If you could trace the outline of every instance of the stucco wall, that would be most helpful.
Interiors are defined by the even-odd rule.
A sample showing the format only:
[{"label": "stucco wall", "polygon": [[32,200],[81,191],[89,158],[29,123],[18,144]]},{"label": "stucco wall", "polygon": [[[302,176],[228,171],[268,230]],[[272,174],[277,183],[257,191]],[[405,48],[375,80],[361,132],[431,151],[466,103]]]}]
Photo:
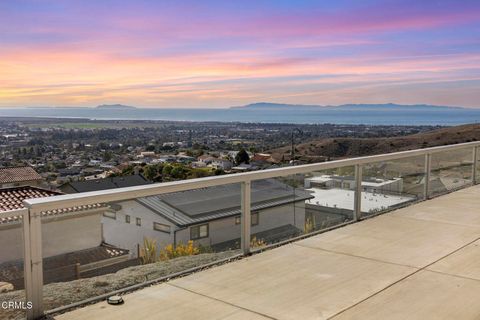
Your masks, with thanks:
[{"label": "stucco wall", "polygon": [[42,180],[32,180],[28,181],[24,181],[18,182],[6,183],[0,184],[0,188],[8,188],[26,186],[40,187],[43,185],[44,181]]},{"label": "stucco wall", "polygon": [[[289,204],[252,212],[259,212],[259,224],[251,227],[251,233],[253,234],[289,224],[294,225],[301,230],[304,230],[305,218],[305,203],[302,201],[296,203],[294,211],[293,204]],[[204,246],[208,246],[239,238],[240,238],[240,225],[235,225],[235,218],[233,217],[222,219],[209,222],[209,237],[197,240],[195,242]],[[190,228],[177,232],[177,243],[181,242],[185,243],[190,240]]]},{"label": "stucco wall", "polygon": [[[42,224],[42,244],[43,256],[47,257],[76,251],[95,247],[100,245],[102,240],[101,235],[101,213],[95,213],[97,214],[64,217],[54,220],[45,220]],[[0,228],[0,242],[3,246],[0,250],[0,263],[15,260],[23,259],[23,246],[22,229],[21,224],[7,225]]]},{"label": "stucco wall", "polygon": [[[144,237],[154,239],[157,243],[157,248],[160,249],[169,244],[174,244],[174,234],[175,226],[170,222],[134,200],[120,202],[121,209],[116,212],[116,219],[106,217],[102,217],[103,233],[104,241],[109,244],[114,245],[121,248],[130,250],[131,257],[137,257],[137,249],[138,245],[143,246],[143,241]],[[170,234],[152,229],[154,222],[171,225],[171,232]],[[136,217],[141,218],[141,226],[136,226]],[[125,215],[130,215],[130,223],[125,222]]]}]

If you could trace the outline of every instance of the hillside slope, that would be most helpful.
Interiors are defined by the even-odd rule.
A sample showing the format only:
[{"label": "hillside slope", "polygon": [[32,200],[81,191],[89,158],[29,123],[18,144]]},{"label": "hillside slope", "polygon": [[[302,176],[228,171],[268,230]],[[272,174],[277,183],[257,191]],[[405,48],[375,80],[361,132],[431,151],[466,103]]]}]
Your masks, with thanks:
[{"label": "hillside slope", "polygon": [[[315,140],[299,144],[295,147],[296,159],[306,162],[315,162],[338,158],[345,158],[379,154],[444,145],[475,141],[480,140],[480,124],[471,124],[467,125],[457,126],[407,136],[384,138],[332,138]],[[291,146],[284,147],[272,150],[270,152],[275,160],[280,161],[290,159]]]}]

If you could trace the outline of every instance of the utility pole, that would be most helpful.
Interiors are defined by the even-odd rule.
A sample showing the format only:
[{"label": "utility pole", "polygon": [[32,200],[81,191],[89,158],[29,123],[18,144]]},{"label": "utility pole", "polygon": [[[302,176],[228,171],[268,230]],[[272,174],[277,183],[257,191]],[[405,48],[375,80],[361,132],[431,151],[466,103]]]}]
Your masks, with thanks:
[{"label": "utility pole", "polygon": [[[292,164],[294,167],[295,163],[295,151],[294,136],[295,132],[298,132],[301,136],[303,133],[300,129],[296,128],[292,130],[291,135],[291,150]],[[296,206],[295,202],[296,196],[295,189],[297,188],[295,187],[296,181],[295,176],[294,174],[293,189],[293,223],[296,228],[296,210],[295,206]]]},{"label": "utility pole", "polygon": [[295,132],[298,132],[300,136],[303,135],[303,131],[297,128],[296,128],[292,130],[291,135],[291,155],[292,165],[295,165],[295,145],[294,136]]}]

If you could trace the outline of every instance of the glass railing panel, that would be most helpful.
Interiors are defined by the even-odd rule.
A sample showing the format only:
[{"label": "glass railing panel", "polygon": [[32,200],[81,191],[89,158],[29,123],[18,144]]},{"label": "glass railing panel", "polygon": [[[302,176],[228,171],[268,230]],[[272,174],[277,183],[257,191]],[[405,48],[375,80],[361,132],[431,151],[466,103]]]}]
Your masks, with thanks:
[{"label": "glass railing panel", "polygon": [[299,174],[269,179],[265,179],[252,182],[252,215],[251,242],[252,250],[260,249],[264,246],[273,244],[303,235],[335,226],[352,220],[353,214],[353,189],[347,186],[347,182],[340,179],[340,175],[351,177],[353,167],[324,171],[318,171],[305,174]]},{"label": "glass railing panel", "polygon": [[241,189],[239,183],[132,199],[74,209],[67,213],[59,213],[42,219],[44,282],[44,296],[45,310],[63,306],[134,285],[169,276],[189,269],[232,257],[240,253],[241,208],[240,210]]},{"label": "glass railing panel", "polygon": [[251,250],[256,250],[268,245],[280,242],[298,236],[304,232],[305,220],[305,204],[306,194],[303,189],[303,177],[296,175],[255,181],[251,182]]},{"label": "glass railing panel", "polygon": [[479,184],[480,182],[480,147],[477,147],[477,153],[476,170],[476,183]]},{"label": "glass railing panel", "polygon": [[25,319],[27,308],[31,307],[26,300],[24,285],[24,271],[23,228],[23,220],[18,216],[0,219],[0,243],[2,244],[0,248],[0,319]]},{"label": "glass railing panel", "polygon": [[371,163],[363,166],[361,207],[362,216],[366,216],[385,212],[408,205],[423,198],[425,185],[425,156],[417,156],[408,158]]},{"label": "glass railing panel", "polygon": [[458,150],[441,152],[432,154],[431,161],[431,170],[429,188],[429,194],[431,197],[447,193],[471,185],[472,179],[472,158],[473,160],[472,148],[467,148]]},{"label": "glass railing panel", "polygon": [[353,216],[355,192],[355,169],[352,165],[328,170],[316,171],[305,175],[304,180],[304,185],[305,191],[309,193],[311,198],[305,201],[306,209],[306,232],[317,231],[336,226],[353,220]]}]

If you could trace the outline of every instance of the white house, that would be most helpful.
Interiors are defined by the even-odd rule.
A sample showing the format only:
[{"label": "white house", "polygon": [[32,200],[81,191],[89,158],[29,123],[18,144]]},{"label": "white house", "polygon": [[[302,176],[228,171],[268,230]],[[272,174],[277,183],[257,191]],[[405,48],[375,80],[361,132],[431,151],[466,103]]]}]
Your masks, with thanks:
[{"label": "white house", "polygon": [[[75,279],[75,273],[74,267],[77,263],[83,266],[88,265],[110,265],[128,260],[128,251],[103,243],[101,223],[102,214],[108,209],[105,205],[95,204],[42,212],[42,254],[44,258],[45,283]],[[10,282],[17,288],[23,288],[23,254],[22,221],[20,217],[0,218],[0,241],[2,245],[0,249],[0,281]],[[23,208],[23,200],[32,198],[56,196],[60,193],[34,187],[23,186],[21,187],[0,189],[0,212]]]},{"label": "white house", "polygon": [[[48,257],[68,253],[100,246],[102,242],[101,217],[106,208],[101,205],[96,205],[92,206],[81,206],[74,208],[43,213],[42,222],[42,238],[43,256]],[[15,218],[13,219],[0,219],[0,242],[3,246],[0,250],[0,263],[14,260],[23,259],[23,245],[21,220]],[[33,187],[24,186],[23,187],[0,189],[0,212],[15,209],[23,208],[23,200],[31,198],[46,197],[59,195],[60,193]],[[75,216],[71,215],[75,212]]]},{"label": "white house", "polygon": [[231,170],[233,165],[231,161],[222,159],[215,159],[208,165],[211,167],[215,169],[221,169],[225,171],[227,171]]},{"label": "white house", "polygon": [[103,163],[102,162],[101,160],[92,159],[90,160],[88,165],[94,167],[99,166]]},{"label": "white house", "polygon": [[142,151],[138,157],[138,158],[142,158],[155,157],[155,155],[156,155],[154,151]]},{"label": "white house", "polygon": [[[355,189],[355,177],[351,176],[327,175],[321,175],[308,178],[305,179],[305,188],[313,188],[311,187],[328,189],[330,188],[345,189],[351,190]],[[362,190],[370,192],[381,192],[402,193],[403,189],[403,179],[401,178],[384,179],[368,177],[364,177],[362,180]]]},{"label": "white house", "polygon": [[[306,191],[310,193],[313,198],[306,200],[306,210],[308,218],[312,218],[317,228],[321,228],[347,221],[352,219],[353,215],[355,194],[355,181],[354,177],[348,176],[326,175],[322,175],[306,178],[304,184]],[[361,205],[361,210],[363,214],[370,214],[401,206],[418,198],[414,195],[403,192],[403,178],[385,179],[370,178],[366,177],[362,180]]]},{"label": "white house", "polygon": [[[211,247],[215,250],[221,250],[238,246],[240,237],[240,192],[240,184],[231,184],[168,194],[122,201],[110,206],[114,210],[103,217],[103,234],[106,242],[128,250],[135,256],[145,237],[156,240],[158,248],[163,248],[170,244],[186,243],[191,239],[198,245]],[[302,233],[305,225],[305,200],[312,198],[309,194],[289,186],[276,180],[271,179],[252,182],[252,220],[251,233],[259,240],[274,242]]]},{"label": "white house", "polygon": [[217,159],[218,158],[213,157],[209,155],[202,155],[198,157],[197,156],[197,161],[200,162],[205,163],[207,165],[211,163],[213,161]]},{"label": "white house", "polygon": [[207,164],[205,162],[199,161],[193,161],[195,162],[191,162],[190,166],[193,168],[203,168],[207,167]]}]

